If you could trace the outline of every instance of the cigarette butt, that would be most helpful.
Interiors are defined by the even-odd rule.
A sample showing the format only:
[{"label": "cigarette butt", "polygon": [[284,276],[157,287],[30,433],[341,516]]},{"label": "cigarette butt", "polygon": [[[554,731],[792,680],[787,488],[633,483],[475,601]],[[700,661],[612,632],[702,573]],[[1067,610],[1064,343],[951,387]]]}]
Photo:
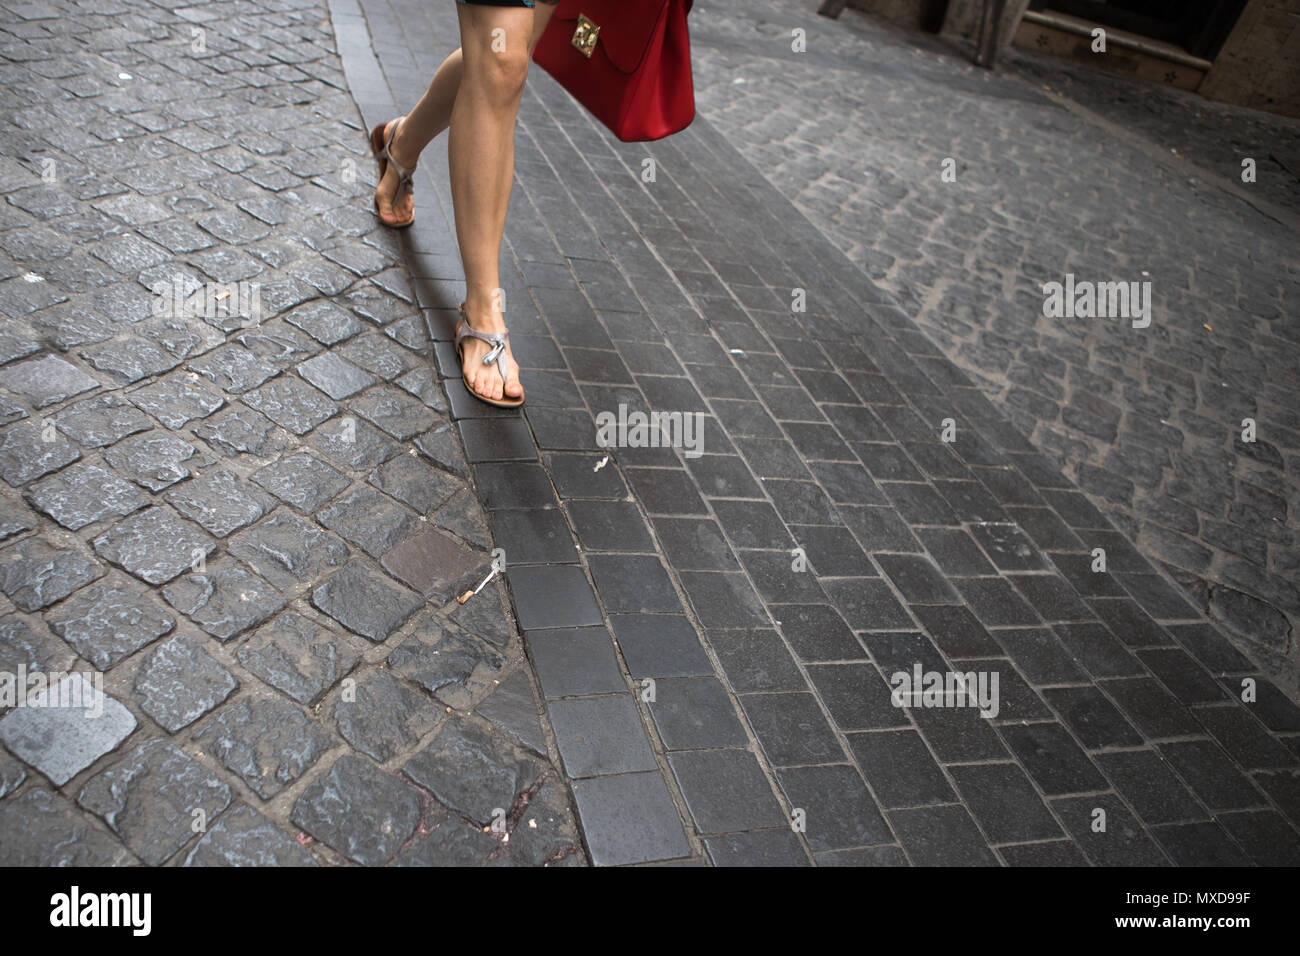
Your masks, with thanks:
[{"label": "cigarette butt", "polygon": [[466,591],[457,598],[458,603],[462,605],[464,604],[474,595],[475,591],[471,589]]}]

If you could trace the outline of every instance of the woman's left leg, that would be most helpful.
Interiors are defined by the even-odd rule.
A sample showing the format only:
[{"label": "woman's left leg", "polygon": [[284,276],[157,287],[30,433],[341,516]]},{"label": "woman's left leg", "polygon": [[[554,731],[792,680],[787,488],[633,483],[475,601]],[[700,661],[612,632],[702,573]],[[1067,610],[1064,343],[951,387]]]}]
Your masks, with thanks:
[{"label": "woman's left leg", "polygon": [[[392,121],[385,127],[385,138],[397,123],[390,154],[396,162],[407,168],[414,169],[424,148],[450,125],[452,111],[463,75],[463,48],[457,47],[440,65],[425,92],[412,110],[404,117]],[[389,225],[400,225],[412,219],[414,198],[409,193],[395,202],[393,198],[398,190],[398,172],[390,167],[376,187],[376,205],[382,221]],[[535,6],[528,51],[531,56],[554,10],[554,0],[542,0]]]}]

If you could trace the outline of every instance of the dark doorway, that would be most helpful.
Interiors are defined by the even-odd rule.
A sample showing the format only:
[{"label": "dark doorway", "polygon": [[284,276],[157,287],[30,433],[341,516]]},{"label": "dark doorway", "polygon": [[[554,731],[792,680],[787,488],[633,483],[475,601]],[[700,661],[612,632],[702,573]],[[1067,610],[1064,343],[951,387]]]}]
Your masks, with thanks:
[{"label": "dark doorway", "polygon": [[1097,23],[1175,45],[1200,58],[1213,61],[1246,5],[1247,0],[1032,0],[1028,8],[1035,11],[1052,11],[1071,15]]}]

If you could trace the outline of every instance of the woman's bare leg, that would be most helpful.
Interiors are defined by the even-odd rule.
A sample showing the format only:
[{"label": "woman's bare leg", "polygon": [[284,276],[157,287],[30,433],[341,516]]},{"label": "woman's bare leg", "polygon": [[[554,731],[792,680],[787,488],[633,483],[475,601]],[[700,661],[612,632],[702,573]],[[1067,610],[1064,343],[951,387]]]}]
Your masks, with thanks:
[{"label": "woman's bare leg", "polygon": [[[543,27],[551,8],[529,9],[460,5],[463,68],[461,82],[452,110],[449,133],[449,167],[457,236],[466,277],[466,311],[472,329],[492,334],[507,331],[500,296],[498,262],[513,178],[514,125],[528,67],[536,16]],[[519,398],[524,392],[518,380],[518,368],[508,348],[505,354],[506,381],[495,364],[483,365],[481,359],[491,347],[477,339],[464,340],[463,378],[468,389],[490,399]]]},{"label": "woman's bare leg", "polygon": [[[391,151],[395,161],[408,168],[414,168],[421,154],[431,141],[449,127],[452,111],[463,73],[462,49],[458,47],[440,64],[430,84],[416,105],[398,124]],[[376,188],[377,203],[382,220],[391,225],[409,220],[413,212],[414,196],[407,195],[395,207],[391,200],[398,186],[398,173],[390,168]],[[529,54],[534,49],[555,7],[542,2],[533,10],[533,24],[529,41]]]},{"label": "woman's bare leg", "polygon": [[[460,85],[463,65],[461,50],[458,46],[439,66],[428,88],[416,105],[404,119],[392,121],[398,125],[390,153],[397,162],[407,168],[414,168],[422,152],[434,138],[448,127],[454,102]],[[398,187],[398,173],[390,167],[376,188],[376,198],[381,220],[390,225],[406,222],[412,217],[415,197],[407,195],[394,205],[392,199]]]}]

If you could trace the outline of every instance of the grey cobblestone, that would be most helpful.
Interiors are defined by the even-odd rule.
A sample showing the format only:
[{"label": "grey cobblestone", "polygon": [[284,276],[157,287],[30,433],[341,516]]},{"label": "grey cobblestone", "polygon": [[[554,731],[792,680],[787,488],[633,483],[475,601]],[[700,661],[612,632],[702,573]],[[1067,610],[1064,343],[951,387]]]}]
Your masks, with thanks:
[{"label": "grey cobblestone", "polygon": [[[1295,154],[1295,123],[1013,48],[989,82],[939,41],[896,32],[850,13],[833,23],[810,16],[812,5],[765,1],[755,5],[716,4],[693,19],[698,95],[712,122],[857,265],[890,289],[919,328],[1149,555],[1162,563],[1203,611],[1227,626],[1267,669],[1294,689],[1297,685],[1295,582],[1288,572],[1300,524],[1285,505],[1260,516],[1246,503],[1263,491],[1296,500],[1294,402],[1297,335],[1283,317],[1297,312],[1292,229],[1215,186],[1223,180],[1295,213],[1295,173],[1275,158]],[[1092,281],[1151,281],[1152,327],[1105,319],[1048,320],[1043,317],[1041,283],[1063,280],[1067,272]],[[772,39],[769,30],[808,29],[808,54],[800,57]],[[1249,155],[1260,164],[1259,182],[1241,187],[1241,163]],[[1259,421],[1259,441],[1240,442],[1243,416]],[[869,109],[852,92],[865,80],[873,85]],[[956,161],[956,182],[938,178],[947,158]],[[1088,199],[1062,179],[1088,187]]]}]

